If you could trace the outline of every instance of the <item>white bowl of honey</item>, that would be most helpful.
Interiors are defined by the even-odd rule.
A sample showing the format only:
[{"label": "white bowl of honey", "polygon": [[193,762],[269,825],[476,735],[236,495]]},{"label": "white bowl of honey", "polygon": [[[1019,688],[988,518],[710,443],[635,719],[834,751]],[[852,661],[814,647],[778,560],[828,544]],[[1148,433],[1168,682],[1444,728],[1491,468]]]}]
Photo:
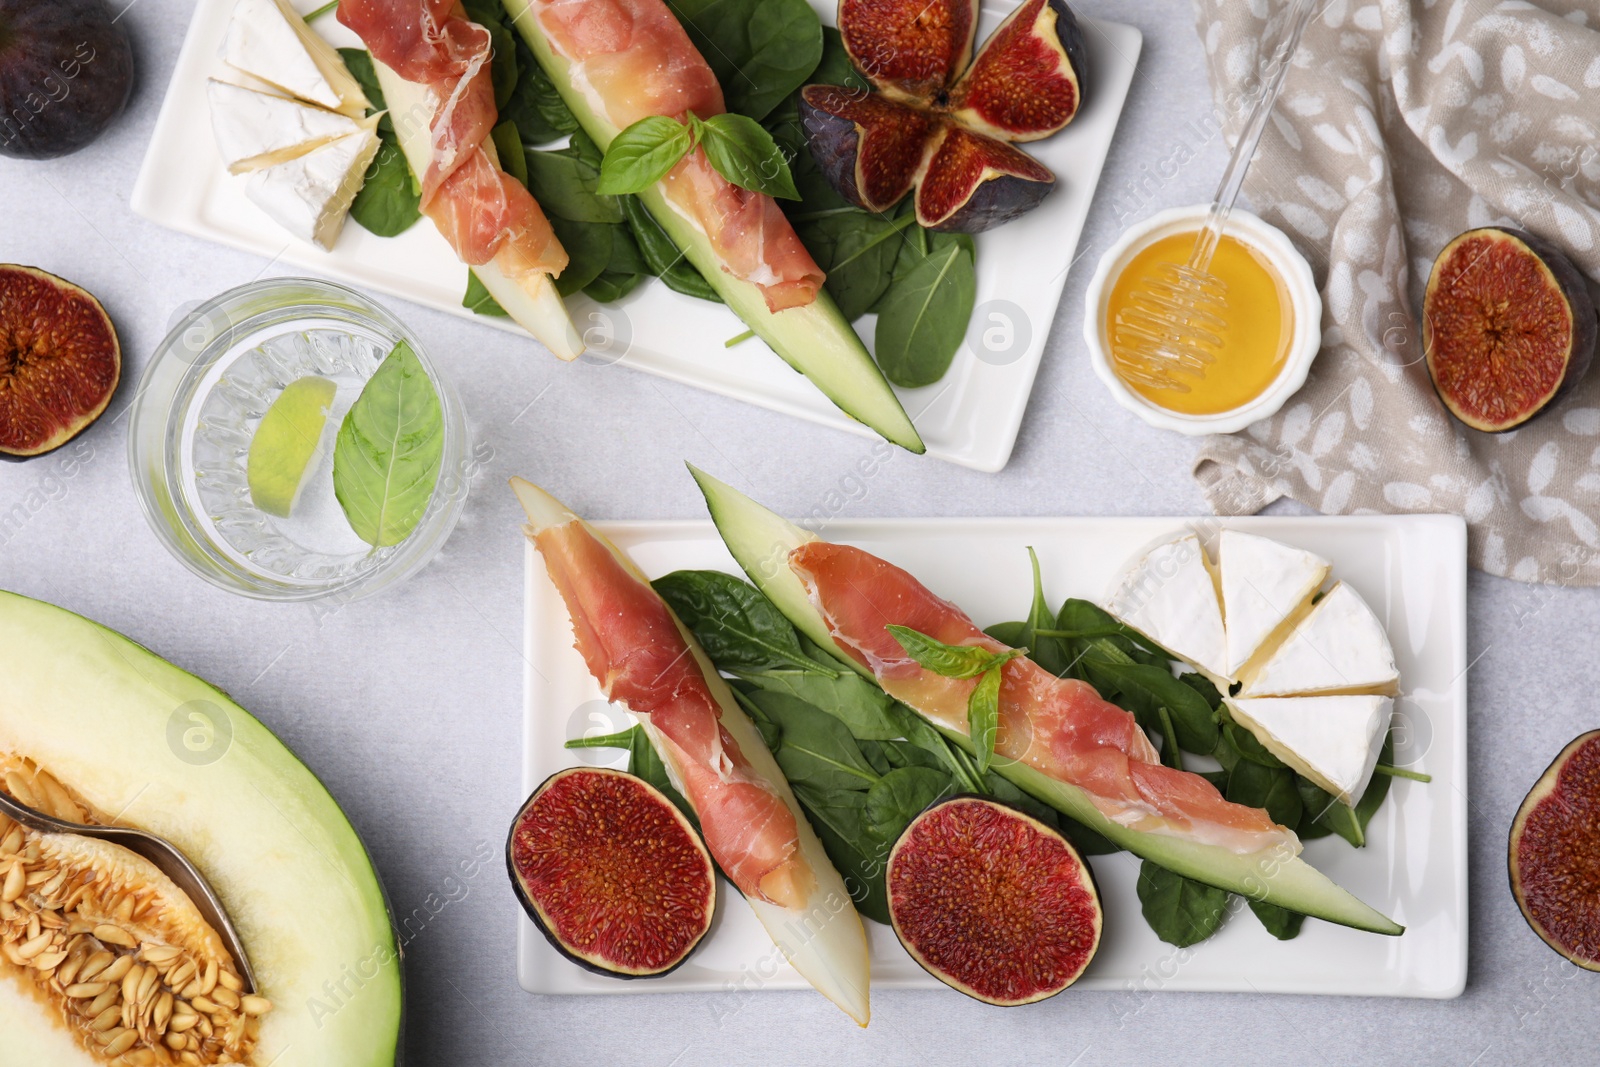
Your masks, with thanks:
[{"label": "white bowl of honey", "polygon": [[1226,327],[1216,359],[1201,378],[1181,373],[1172,376],[1177,388],[1157,388],[1123,376],[1111,355],[1110,334],[1132,291],[1165,263],[1186,263],[1210,205],[1165,210],[1132,226],[1102,258],[1087,290],[1085,332],[1094,370],[1120,404],[1154,426],[1192,435],[1235,432],[1275,413],[1303,385],[1321,343],[1321,301],[1309,264],[1281,231],[1237,207],[1231,212],[1209,271],[1227,285]]}]

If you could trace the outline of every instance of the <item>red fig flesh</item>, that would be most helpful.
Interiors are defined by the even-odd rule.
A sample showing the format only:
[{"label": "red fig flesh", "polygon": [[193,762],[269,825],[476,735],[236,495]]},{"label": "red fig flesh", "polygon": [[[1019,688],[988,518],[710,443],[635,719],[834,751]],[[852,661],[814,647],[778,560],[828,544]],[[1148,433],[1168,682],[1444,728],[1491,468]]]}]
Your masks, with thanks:
[{"label": "red fig flesh", "polygon": [[1010,143],[1049,137],[1070,122],[1082,104],[1083,34],[1065,0],[1024,0],[971,59],[977,5],[968,0],[841,0],[839,23],[846,50],[875,89],[865,94],[835,86],[808,86],[802,93],[801,114],[813,155],[842,197],[869,210],[884,211],[915,188],[918,224],[936,230],[979,232],[1033,209],[1054,184],[1054,174]]},{"label": "red fig flesh", "polygon": [[100,303],[83,289],[40,269],[14,265],[0,265],[0,456],[25,458],[46,453],[66,443],[94,422],[105,411],[120,379],[120,348],[115,329]]},{"label": "red fig flesh", "polygon": [[1529,792],[1518,812],[1510,833],[1509,870],[1512,893],[1530,926],[1550,947],[1579,967],[1600,971],[1600,731],[1590,731],[1568,744]]}]

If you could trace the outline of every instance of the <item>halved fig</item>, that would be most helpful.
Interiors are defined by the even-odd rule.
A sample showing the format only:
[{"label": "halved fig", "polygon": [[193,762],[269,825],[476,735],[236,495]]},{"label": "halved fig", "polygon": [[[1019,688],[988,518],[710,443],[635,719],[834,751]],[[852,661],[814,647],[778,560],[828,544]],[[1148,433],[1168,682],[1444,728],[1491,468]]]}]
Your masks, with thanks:
[{"label": "halved fig", "polygon": [[1596,349],[1597,312],[1582,275],[1555,245],[1520,230],[1483,227],[1463,233],[1447,244],[1435,261],[1425,293],[1423,311],[1424,349],[1428,371],[1441,400],[1452,414],[1470,428],[1501,433],[1519,427],[1545,411],[1587,373]]},{"label": "halved fig", "polygon": [[715,906],[715,871],[707,849],[689,821],[664,794],[638,777],[606,768],[577,767],[555,773],[537,788],[515,817],[507,842],[507,862],[511,880],[525,911],[559,953],[590,970],[623,978],[653,977],[670,972],[687,958],[709,930]]},{"label": "halved fig", "polygon": [[100,303],[83,289],[35,267],[0,264],[0,456],[26,458],[46,453],[66,443],[94,422],[105,411],[120,379],[120,348],[115,329]]},{"label": "halved fig", "polygon": [[1524,799],[1511,828],[1509,847],[1509,871],[1512,893],[1529,925],[1554,950],[1581,968],[1600,971],[1600,734],[1599,730],[1582,734],[1566,746]]},{"label": "halved fig", "polygon": [[839,24],[846,51],[876,89],[866,94],[845,87],[813,85],[803,90],[800,109],[811,152],[833,187],[849,202],[876,212],[886,210],[916,188],[918,222],[926,228],[974,233],[1014,218],[1035,207],[1055,184],[1052,172],[1009,143],[1049,137],[1070,122],[1081,106],[1085,48],[1082,31],[1065,0],[1026,0],[1011,13],[969,63],[978,4],[962,0],[840,0]]},{"label": "halved fig", "polygon": [[981,52],[949,93],[952,116],[975,132],[1010,141],[1032,141],[1056,133],[1072,120],[1080,105],[1085,66],[1084,36],[1072,11],[1063,0],[1028,0],[1013,11],[987,40]]},{"label": "halved fig", "polygon": [[932,805],[908,825],[891,851],[886,870],[888,905],[895,932],[912,957],[935,977],[963,993],[990,1004],[1013,1007],[1057,995],[1079,978],[1098,949],[1104,917],[1092,875],[1075,849],[1060,833],[1018,810],[984,797],[960,796]]}]

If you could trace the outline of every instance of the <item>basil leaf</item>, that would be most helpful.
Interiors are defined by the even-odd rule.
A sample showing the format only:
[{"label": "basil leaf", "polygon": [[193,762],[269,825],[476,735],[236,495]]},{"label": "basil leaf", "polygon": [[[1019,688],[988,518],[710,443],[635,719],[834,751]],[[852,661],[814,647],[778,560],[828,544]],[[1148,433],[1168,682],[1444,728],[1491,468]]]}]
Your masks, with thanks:
[{"label": "basil leaf", "polygon": [[647,275],[638,273],[628,273],[605,270],[583,290],[585,294],[600,303],[607,303],[622,299],[646,279]]},{"label": "basil leaf", "polygon": [[821,23],[807,0],[668,0],[669,5],[722,85],[728,110],[760,119],[807,81],[823,56],[823,37]]},{"label": "basil leaf", "polygon": [[977,646],[946,644],[908,627],[896,624],[887,624],[886,628],[910,657],[922,667],[944,677],[960,679],[973,678],[1017,655],[1019,650],[998,654]]},{"label": "basil leaf", "polygon": [[[737,186],[778,198],[800,200],[785,156],[769,132],[752,118],[730,111],[702,120],[690,114],[690,123],[711,166],[723,177]],[[607,158],[617,147],[614,141]]]},{"label": "basil leaf", "polygon": [[656,115],[639,120],[617,134],[606,151],[600,172],[597,191],[603,194],[619,195],[640,192],[661,180],[694,146],[694,135],[690,127],[669,117]]},{"label": "basil leaf", "polygon": [[968,710],[968,720],[969,732],[976,748],[976,762],[979,773],[986,773],[993,758],[999,711],[998,702],[1002,678],[1000,667],[992,667],[984,673],[969,697]]},{"label": "basil leaf", "polygon": [[1291,940],[1299,934],[1305,918],[1303,914],[1290,911],[1274,905],[1251,899],[1246,902],[1270,934],[1280,940]]},{"label": "basil leaf", "polygon": [[685,623],[720,670],[738,674],[783,670],[793,670],[838,679],[839,671],[810,659],[802,650],[795,628],[777,608],[751,584],[723,572],[704,570],[679,570],[655,580],[652,587]]},{"label": "basil leaf", "polygon": [[469,281],[462,305],[477,314],[496,317],[508,317],[508,313],[498,303],[483,284],[477,274],[469,268]]},{"label": "basil leaf", "polygon": [[934,802],[954,792],[950,776],[929,768],[912,766],[890,771],[870,787],[866,794],[865,823],[867,831],[881,842],[892,845],[913,819]]},{"label": "basil leaf", "polygon": [[438,395],[419,359],[404,340],[395,347],[370,378],[343,420],[334,445],[333,472],[334,492],[354,532],[374,548],[398,545],[410,535],[426,510],[438,480],[443,450],[443,413]]},{"label": "basil leaf", "polygon": [[758,690],[747,694],[739,693],[739,699],[751,706],[781,729],[780,738],[774,754],[787,779],[793,784],[804,784],[823,791],[865,789],[881,778],[863,755],[848,729],[831,715],[786,694]]},{"label": "basil leaf", "polygon": [[672,291],[714,302],[721,302],[721,298],[654,219],[636,196],[619,197],[622,210],[628,221],[640,252],[651,274],[658,276]]},{"label": "basil leaf", "polygon": [[884,880],[888,848],[871,837],[865,826],[866,793],[861,791],[827,792],[796,783],[793,792],[822,843],[830,859],[843,878],[846,888],[861,914],[885,925],[890,924]]},{"label": "basil leaf", "polygon": [[877,304],[878,316],[873,354],[889,382],[909,389],[929,385],[943,377],[963,341],[976,298],[975,250],[968,235],[935,235],[926,256],[919,256],[903,275],[898,273]]},{"label": "basil leaf", "polygon": [[1178,947],[1185,947],[1204,941],[1215,933],[1226,916],[1228,892],[1183,877],[1145,859],[1141,863],[1137,886],[1137,892],[1146,921],[1161,940]]}]

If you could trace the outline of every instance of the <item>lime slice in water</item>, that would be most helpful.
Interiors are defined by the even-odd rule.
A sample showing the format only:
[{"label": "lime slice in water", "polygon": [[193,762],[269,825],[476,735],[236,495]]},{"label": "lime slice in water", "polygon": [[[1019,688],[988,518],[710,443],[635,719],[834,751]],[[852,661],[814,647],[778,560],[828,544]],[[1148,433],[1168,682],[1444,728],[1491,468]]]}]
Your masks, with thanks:
[{"label": "lime slice in water", "polygon": [[291,382],[267,409],[250,442],[247,463],[248,488],[254,504],[263,511],[279,517],[288,517],[296,504],[309,474],[316,469],[323,432],[336,391],[336,383],[324,378],[309,375]]}]

